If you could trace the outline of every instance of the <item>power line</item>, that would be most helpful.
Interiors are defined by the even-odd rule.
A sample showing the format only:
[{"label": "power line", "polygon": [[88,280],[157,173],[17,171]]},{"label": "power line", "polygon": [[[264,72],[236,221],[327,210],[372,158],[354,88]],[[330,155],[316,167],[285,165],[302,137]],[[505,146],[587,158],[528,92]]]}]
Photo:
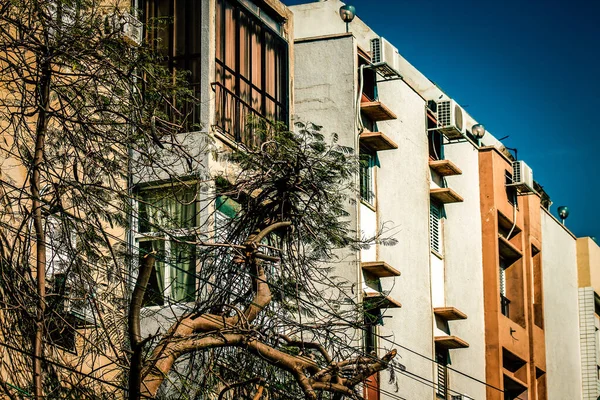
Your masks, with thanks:
[{"label": "power line", "polygon": [[[299,297],[299,301],[312,307],[335,317],[347,323],[353,328],[366,332],[366,329],[355,322],[346,320],[340,316],[313,303],[309,302],[301,297]],[[395,342],[388,338],[375,333],[375,336],[391,344],[423,358],[435,364],[440,364],[435,360],[408,347]],[[214,283],[203,279],[195,273],[182,269],[175,264],[165,260],[162,262],[186,274],[191,275],[200,280],[218,289],[228,292],[229,294],[238,295],[238,294],[219,286]],[[498,391],[503,392],[503,390],[456,369],[449,366],[445,365],[446,368],[459,374]],[[122,243],[126,243],[123,239],[112,234],[108,234],[109,237]],[[284,290],[283,287],[267,282],[270,287],[277,288]],[[83,223],[91,225],[101,230],[101,228],[95,226],[84,220],[79,220]],[[13,189],[24,192],[24,190],[13,186],[9,184]],[[126,275],[133,279],[133,276],[129,271]],[[140,248],[134,246],[132,248],[139,252]],[[134,215],[124,212],[129,216]],[[330,277],[325,277],[331,282]],[[342,293],[348,297],[346,293],[342,291]],[[429,381],[426,378],[420,377],[420,378]],[[246,271],[250,276],[252,274]],[[397,371],[403,373],[406,371]]]},{"label": "power line", "polygon": [[[429,382],[429,387],[433,387],[437,384],[417,374],[412,373],[396,367],[395,368],[392,363],[391,367],[396,372],[407,376],[410,378],[415,380],[420,383]],[[370,358],[374,361],[378,361],[379,359],[371,355],[363,353],[355,348],[348,345],[348,344],[338,340],[337,343],[345,348],[350,350],[360,356]],[[218,285],[213,282],[207,281],[203,279],[200,276],[194,275],[200,280],[216,288],[235,295],[237,294],[231,291],[231,290]],[[165,263],[177,269],[182,270],[177,265],[166,261]],[[360,330],[365,330],[361,327],[354,324],[354,328]],[[282,316],[277,317],[284,322],[287,320]],[[213,322],[221,322],[220,319],[215,318]],[[279,286],[269,284],[275,288],[282,288]],[[296,323],[298,321],[288,320],[287,322]],[[312,303],[308,304],[314,307],[319,307]],[[449,388],[447,389],[458,394],[460,392],[456,392]],[[204,317],[209,319],[212,317],[206,316]],[[188,271],[181,270],[184,272],[189,273]]]}]

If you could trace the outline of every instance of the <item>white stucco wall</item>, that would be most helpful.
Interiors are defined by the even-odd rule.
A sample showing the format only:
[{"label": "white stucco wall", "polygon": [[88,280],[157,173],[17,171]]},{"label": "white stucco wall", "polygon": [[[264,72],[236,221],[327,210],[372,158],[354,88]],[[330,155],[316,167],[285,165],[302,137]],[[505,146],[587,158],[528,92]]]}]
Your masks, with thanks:
[{"label": "white stucco wall", "polygon": [[[361,236],[365,241],[376,236],[378,231],[377,222],[377,216],[376,212],[366,205],[361,202],[360,207],[360,232]],[[367,248],[362,248],[361,251],[360,258],[362,262],[377,261],[377,246],[374,244]]]},{"label": "white stucco wall", "polygon": [[[380,166],[377,171],[377,198],[378,228],[383,223],[398,241],[398,245],[390,247],[378,246],[377,258],[402,271],[402,277],[382,279],[383,288],[403,304],[403,308],[387,310],[380,332],[382,336],[390,335],[391,340],[430,358],[434,357],[433,334],[438,331],[432,313],[433,304],[455,306],[469,315],[468,320],[449,322],[450,332],[470,342],[471,348],[451,351],[452,367],[485,381],[485,366],[481,260],[482,254],[480,232],[478,153],[469,143],[453,145],[445,150],[449,156],[463,171],[463,176],[448,178],[451,187],[466,199],[464,203],[447,207],[451,220],[446,220],[446,254],[443,261],[433,255],[430,266],[429,233],[429,188],[431,184],[426,131],[425,100],[402,80],[378,84],[379,99],[397,115],[397,119],[378,123],[378,129],[398,144],[399,149],[378,152]],[[316,121],[340,133],[341,119],[352,117],[338,106],[344,102],[336,96],[347,96],[346,103],[352,98],[341,86],[347,87],[346,58],[338,44],[339,39],[326,46],[308,42],[298,43],[296,48],[313,47],[310,51],[296,50],[296,114],[316,116]],[[290,7],[295,16],[295,38],[313,38],[325,35],[343,34],[346,26],[339,20],[338,9],[343,3],[336,0],[329,0]],[[433,382],[436,364],[418,355],[400,349],[401,361],[409,372]],[[399,374],[399,395],[422,399],[433,398],[434,393],[427,383]],[[449,388],[477,399],[485,398],[485,386],[459,374],[451,373]],[[357,17],[349,26],[358,46],[370,51],[369,40],[377,35]],[[363,210],[364,205],[361,209],[361,229],[371,231],[373,222],[372,215]],[[306,65],[301,73],[298,58],[319,56],[315,67]],[[382,377],[382,398],[386,399],[386,392],[394,394],[394,388]],[[361,254],[366,261],[373,258],[373,248]],[[393,343],[382,340],[380,345],[387,348],[394,347]],[[314,74],[309,78],[299,76],[307,74],[306,67]],[[441,92],[433,85],[437,98]],[[306,85],[297,83],[299,79],[306,80]],[[444,268],[444,262],[449,263],[452,269]],[[435,275],[434,288],[431,274]],[[339,87],[331,88],[335,82]]]},{"label": "white stucco wall", "polygon": [[[428,147],[425,123],[425,102],[410,87],[400,80],[378,84],[379,98],[398,118],[378,123],[378,129],[398,144],[398,149],[379,152],[380,167],[377,175],[378,196],[377,205],[380,224],[385,223],[387,229],[399,242],[395,246],[379,248],[379,257],[402,272],[402,276],[393,280],[387,279],[383,281],[384,289],[391,290],[390,295],[402,302],[403,308],[386,311],[392,318],[385,319],[385,324],[381,330],[382,335],[390,335],[392,340],[429,357],[433,358],[433,321],[430,286],[429,255],[429,188]],[[401,361],[408,371],[429,381],[433,381],[433,362],[400,349]],[[431,398],[434,390],[411,377],[401,375],[399,383],[401,390],[400,394],[406,394],[414,398]],[[393,393],[392,386],[383,381],[382,388]]]},{"label": "white stucco wall", "polygon": [[547,367],[547,376],[548,400],[578,399],[582,398],[580,359],[578,307],[577,262],[576,240],[561,224],[546,211],[542,209],[541,213],[542,239],[542,257],[543,279],[544,309]]},{"label": "white stucco wall", "polygon": [[[456,191],[465,201],[446,205],[445,210],[446,216],[444,230],[445,236],[446,306],[453,306],[464,312],[468,319],[449,322],[450,334],[455,335],[469,343],[469,348],[450,351],[452,367],[482,381],[485,381],[485,331],[484,316],[481,223],[479,177],[479,154],[477,149],[468,142],[444,145],[445,158],[455,163],[462,171],[461,175],[446,177],[447,185]],[[450,380],[452,389],[476,399],[485,399],[485,386],[463,375],[450,371]]]}]

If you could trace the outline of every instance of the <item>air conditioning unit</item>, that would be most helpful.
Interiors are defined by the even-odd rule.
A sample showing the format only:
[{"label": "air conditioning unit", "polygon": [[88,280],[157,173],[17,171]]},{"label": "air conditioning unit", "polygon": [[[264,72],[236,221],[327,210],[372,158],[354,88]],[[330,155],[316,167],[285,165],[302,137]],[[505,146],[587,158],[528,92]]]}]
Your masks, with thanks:
[{"label": "air conditioning unit", "polygon": [[518,193],[523,194],[531,193],[535,193],[533,177],[533,173],[530,167],[523,161],[513,161],[512,165],[513,167],[513,183],[506,186],[513,186],[517,188]]},{"label": "air conditioning unit", "polygon": [[115,14],[107,18],[106,23],[109,32],[112,33],[118,32],[124,40],[132,45],[136,46],[141,44],[143,36],[143,24],[138,19],[128,12],[125,12],[121,14]]},{"label": "air conditioning unit", "polygon": [[400,75],[398,71],[398,64],[399,54],[397,49],[392,44],[382,37],[378,37],[371,40],[371,57],[372,65],[379,74],[385,78],[399,77]]},{"label": "air conditioning unit", "polygon": [[464,111],[452,98],[447,100],[441,100],[437,102],[437,121],[438,125],[437,130],[442,133],[450,140],[463,138],[465,136],[466,128],[464,115]]}]

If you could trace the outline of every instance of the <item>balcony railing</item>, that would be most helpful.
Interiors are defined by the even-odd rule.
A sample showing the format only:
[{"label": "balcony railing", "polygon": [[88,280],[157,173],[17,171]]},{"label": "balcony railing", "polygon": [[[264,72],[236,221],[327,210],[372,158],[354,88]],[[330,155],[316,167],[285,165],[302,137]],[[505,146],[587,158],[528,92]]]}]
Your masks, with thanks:
[{"label": "balcony railing", "polygon": [[509,299],[502,295],[500,295],[500,302],[501,312],[504,316],[509,317],[509,306],[511,302]]},{"label": "balcony railing", "polygon": [[241,143],[250,148],[256,148],[269,139],[272,134],[273,125],[265,116],[227,88],[218,82],[212,82],[212,88],[215,93],[216,115],[216,125],[227,137],[236,142]]}]

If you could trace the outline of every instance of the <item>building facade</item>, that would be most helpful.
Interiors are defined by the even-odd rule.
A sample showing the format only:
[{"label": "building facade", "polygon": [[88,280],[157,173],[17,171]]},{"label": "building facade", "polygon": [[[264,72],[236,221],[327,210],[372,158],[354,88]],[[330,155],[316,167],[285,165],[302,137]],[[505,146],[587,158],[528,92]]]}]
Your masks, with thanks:
[{"label": "building facade", "polygon": [[577,257],[578,279],[579,319],[581,359],[581,376],[583,387],[583,399],[596,399],[600,394],[600,380],[599,376],[600,364],[599,330],[600,326],[600,299],[599,295],[600,273],[600,247],[589,237],[577,239],[576,245]]},{"label": "building facade", "polygon": [[[330,0],[287,7],[277,0],[136,0],[134,6],[148,25],[163,19],[162,30],[148,30],[148,40],[156,39],[165,65],[173,72],[188,70],[188,85],[200,102],[186,113],[190,115],[187,144],[198,149],[198,165],[189,166],[179,159],[172,163],[185,185],[178,194],[185,206],[167,205],[160,195],[168,177],[158,171],[139,170],[131,179],[137,200],[127,239],[138,252],[162,251],[172,263],[156,263],[144,304],[142,336],[148,336],[164,330],[186,310],[168,304],[194,300],[202,270],[190,246],[183,246],[175,239],[185,239],[184,231],[202,226],[215,207],[203,200],[216,186],[209,178],[219,171],[228,174],[235,169],[226,159],[212,156],[234,148],[259,146],[265,139],[256,134],[259,119],[268,119],[292,127],[297,120],[316,123],[359,156],[359,169],[347,201],[348,220],[357,240],[370,245],[359,250],[344,250],[335,264],[335,273],[349,283],[346,295],[363,305],[365,316],[350,345],[366,356],[399,350],[401,361],[392,365],[394,380],[384,370],[367,381],[361,391],[367,400],[404,398],[457,400],[478,399],[500,400],[595,399],[600,393],[599,320],[600,250],[590,238],[577,239],[549,213],[532,180],[520,179],[524,165],[515,160],[489,131],[477,138],[473,133],[478,121],[400,55],[397,50],[357,17],[348,28],[337,13],[343,2]],[[180,228],[156,233],[153,226],[161,224],[150,209],[160,203],[173,211]],[[13,168],[21,183],[27,178],[8,158],[0,166]],[[235,217],[235,207],[223,200],[223,218]],[[386,47],[387,58],[381,59],[381,47]]]}]

